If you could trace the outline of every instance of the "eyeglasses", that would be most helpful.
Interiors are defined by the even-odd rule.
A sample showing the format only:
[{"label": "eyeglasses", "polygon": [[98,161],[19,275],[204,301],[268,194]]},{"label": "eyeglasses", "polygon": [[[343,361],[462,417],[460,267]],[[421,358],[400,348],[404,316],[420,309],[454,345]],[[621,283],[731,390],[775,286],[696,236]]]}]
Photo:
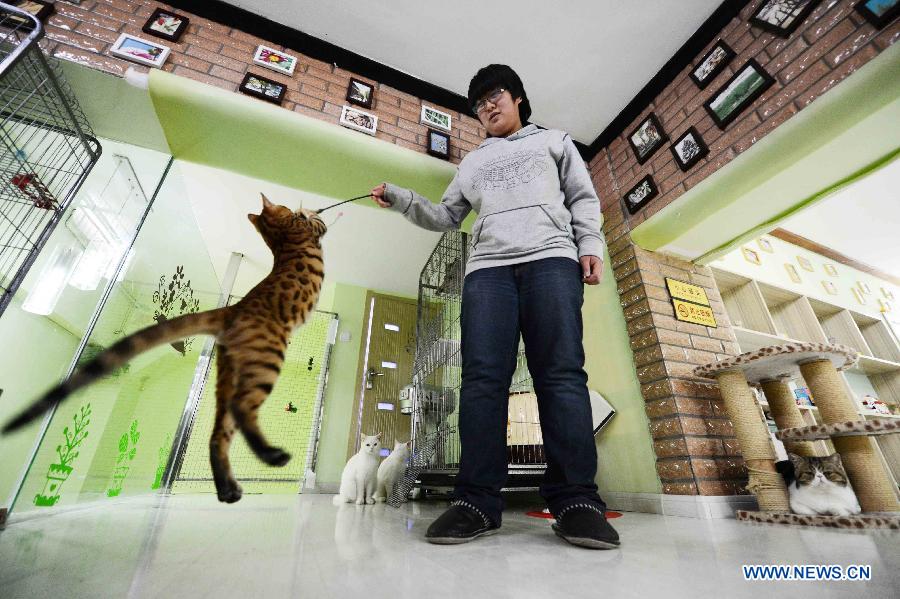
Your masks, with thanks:
[{"label": "eyeglasses", "polygon": [[494,90],[481,99],[475,104],[474,109],[476,116],[483,112],[488,102],[495,106],[496,106],[506,89],[501,87]]}]

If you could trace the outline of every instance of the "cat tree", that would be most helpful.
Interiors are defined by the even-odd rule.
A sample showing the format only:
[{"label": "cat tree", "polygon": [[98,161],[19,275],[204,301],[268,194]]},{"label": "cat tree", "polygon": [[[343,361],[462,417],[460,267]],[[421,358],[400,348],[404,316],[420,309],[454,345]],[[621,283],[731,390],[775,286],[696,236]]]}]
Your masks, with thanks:
[{"label": "cat tree", "polygon": [[[732,421],[749,474],[748,490],[756,496],[761,511],[737,511],[738,520],[774,523],[797,524],[851,528],[885,528],[900,529],[900,504],[893,484],[868,436],[900,432],[900,425],[893,419],[862,420],[852,401],[844,392],[838,372],[854,365],[859,357],[855,350],[839,345],[799,342],[767,347],[695,368],[695,376],[714,379],[718,382],[727,412]],[[800,455],[811,456],[815,454],[811,441],[830,437],[841,459],[863,511],[858,516],[805,516],[791,513],[786,485],[775,469],[775,456],[765,421],[749,384],[762,385],[778,430],[777,437],[786,443],[787,449]],[[785,381],[802,375],[814,397],[824,425],[806,426]]]}]

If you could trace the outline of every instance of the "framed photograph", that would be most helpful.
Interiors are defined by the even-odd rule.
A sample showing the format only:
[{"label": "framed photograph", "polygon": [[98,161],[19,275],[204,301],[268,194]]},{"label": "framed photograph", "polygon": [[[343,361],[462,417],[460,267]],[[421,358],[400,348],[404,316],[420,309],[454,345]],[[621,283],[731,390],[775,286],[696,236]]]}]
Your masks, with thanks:
[{"label": "framed photograph", "polygon": [[344,104],[340,118],[340,125],[374,136],[376,132],[378,118],[376,115],[362,111]]},{"label": "framed photograph", "polygon": [[801,268],[805,270],[810,272],[814,272],[814,269],[810,261],[806,258],[801,256],[797,256],[797,261]]},{"label": "framed photograph", "polygon": [[764,0],[749,20],[751,24],[782,37],[788,37],[803,21],[819,2],[819,0]]},{"label": "framed photograph", "polygon": [[[54,5],[49,2],[38,0],[15,0],[8,2],[17,8],[29,13],[34,16],[43,23],[54,11]],[[30,29],[31,21],[27,21],[23,18],[16,17],[15,15],[9,14],[6,18],[7,23],[11,25],[22,25],[24,29]]]},{"label": "framed photograph", "polygon": [[668,138],[654,113],[650,113],[644,121],[629,135],[628,140],[640,165],[645,163],[663,144]]},{"label": "framed photograph", "polygon": [[449,135],[429,129],[427,139],[427,153],[431,155],[444,159],[449,159],[450,139]]},{"label": "framed photograph", "polygon": [[670,148],[681,171],[687,171],[699,161],[707,155],[709,151],[707,147],[696,128],[690,127],[687,131],[672,144]]},{"label": "framed photograph", "polygon": [[760,249],[768,253],[774,253],[774,249],[769,239],[765,237],[761,237],[757,239],[757,244]]},{"label": "framed photograph", "polygon": [[161,68],[165,62],[170,52],[170,48],[126,33],[122,33],[110,49],[111,54],[145,65],[157,68]]},{"label": "framed photograph", "polygon": [[774,83],[774,79],[754,60],[750,59],[703,105],[719,128],[724,130],[735,118]]},{"label": "framed photograph", "polygon": [[349,102],[367,108],[371,108],[374,94],[374,89],[372,85],[351,77],[348,87],[346,99]]},{"label": "framed photograph", "polygon": [[742,252],[743,256],[746,260],[752,264],[757,265],[761,265],[761,259],[759,253],[751,249],[746,247],[742,247]]},{"label": "framed photograph", "polygon": [[239,91],[248,95],[280,105],[283,100],[287,90],[287,86],[283,84],[252,73],[247,73],[244,78],[239,87]]},{"label": "framed photograph", "polygon": [[895,297],[892,291],[889,290],[884,287],[880,287],[881,291],[885,299],[893,301],[895,300]]},{"label": "framed photograph", "polygon": [[450,132],[451,130],[451,115],[440,111],[431,107],[423,105],[421,110],[420,119],[420,123],[443,130]]},{"label": "framed photograph", "polygon": [[830,276],[834,277],[838,277],[838,273],[836,269],[833,265],[829,263],[825,263],[823,266],[824,271]]},{"label": "framed photograph", "polygon": [[829,295],[838,295],[838,291],[837,288],[832,281],[822,280],[821,282],[824,288]]},{"label": "framed photograph", "polygon": [[649,174],[642,179],[625,195],[624,199],[629,213],[633,215],[650,201],[658,195],[658,190]]},{"label": "framed photograph", "polygon": [[866,283],[862,281],[857,281],[857,287],[862,294],[871,295],[872,293],[871,287]]},{"label": "framed photograph", "polygon": [[887,301],[881,298],[878,298],[879,310],[883,313],[891,312],[892,308],[891,304]]},{"label": "framed photograph", "polygon": [[700,89],[704,89],[730,62],[737,55],[725,42],[720,39],[713,47],[699,62],[690,73],[690,77]]},{"label": "framed photograph", "polygon": [[168,40],[173,42],[177,42],[187,28],[189,22],[188,18],[166,10],[161,8],[156,8],[141,30],[145,33]]},{"label": "framed photograph", "polygon": [[789,263],[785,263],[784,265],[790,279],[794,283],[801,284],[802,280],[795,266]]},{"label": "framed photograph", "polygon": [[258,65],[289,76],[293,74],[297,64],[297,58],[261,44],[257,49],[253,57],[253,62]]},{"label": "framed photograph", "polygon": [[855,298],[859,304],[864,305],[867,303],[864,294],[858,288],[854,287],[852,291]]},{"label": "framed photograph", "polygon": [[883,28],[900,15],[900,0],[864,0],[855,5],[855,9],[861,14],[873,25],[879,29]]}]

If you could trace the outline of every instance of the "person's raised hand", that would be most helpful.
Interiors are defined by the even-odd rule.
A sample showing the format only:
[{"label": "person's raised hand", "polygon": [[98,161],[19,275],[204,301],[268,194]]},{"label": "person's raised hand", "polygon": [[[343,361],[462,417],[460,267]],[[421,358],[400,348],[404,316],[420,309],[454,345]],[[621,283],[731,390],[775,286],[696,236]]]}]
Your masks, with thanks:
[{"label": "person's raised hand", "polygon": [[385,197],[386,184],[382,183],[371,190],[371,195],[374,200],[376,204],[383,208],[388,208],[392,205]]}]

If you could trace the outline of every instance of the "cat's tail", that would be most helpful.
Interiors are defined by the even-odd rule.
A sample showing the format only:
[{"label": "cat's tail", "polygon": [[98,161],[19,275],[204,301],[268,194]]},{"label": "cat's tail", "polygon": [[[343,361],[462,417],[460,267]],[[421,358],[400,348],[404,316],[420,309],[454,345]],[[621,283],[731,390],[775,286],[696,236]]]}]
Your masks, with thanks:
[{"label": "cat's tail", "polygon": [[168,343],[194,335],[207,334],[218,334],[224,326],[225,309],[217,309],[209,311],[184,315],[141,330],[119,341],[87,363],[78,368],[68,379],[50,390],[13,419],[4,425],[2,433],[9,433],[26,425],[39,417],[53,406],[61,402],[77,390],[116,370],[134,357],[156,346]]}]

